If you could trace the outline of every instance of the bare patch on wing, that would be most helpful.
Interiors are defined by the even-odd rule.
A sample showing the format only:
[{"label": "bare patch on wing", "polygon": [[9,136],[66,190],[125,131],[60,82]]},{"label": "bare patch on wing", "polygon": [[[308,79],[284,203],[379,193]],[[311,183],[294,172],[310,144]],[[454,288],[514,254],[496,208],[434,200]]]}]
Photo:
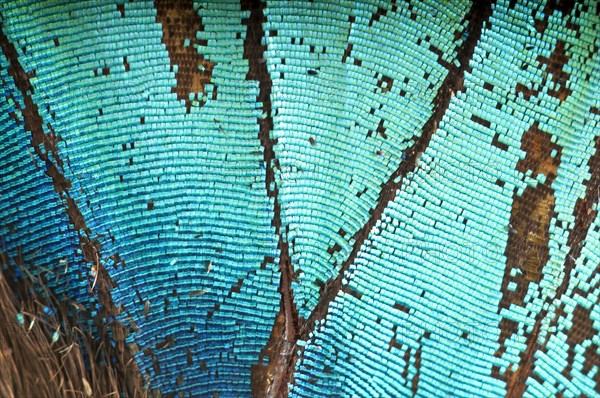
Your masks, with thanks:
[{"label": "bare patch on wing", "polygon": [[[554,214],[555,198],[551,184],[555,180],[560,163],[561,147],[551,141],[550,134],[539,129],[537,121],[523,135],[521,141],[521,149],[526,152],[526,156],[517,162],[516,169],[524,174],[530,173],[531,177],[545,176],[545,181],[534,187],[528,186],[521,195],[514,194],[505,254],[507,258],[507,262],[501,287],[502,297],[498,311],[515,306],[523,307],[525,298],[531,282],[538,283],[542,280],[542,270],[549,259],[550,224]],[[518,323],[504,317],[500,323],[501,333],[499,341],[500,346],[494,355],[501,358],[507,349],[505,342],[518,331]],[[492,375],[511,384],[514,373],[509,370],[501,376],[498,368],[494,367]]]},{"label": "bare patch on wing", "polygon": [[[174,1],[162,0],[155,0],[155,7],[157,11],[157,22],[161,23],[163,34],[162,42],[166,45],[172,67],[176,65],[178,70],[175,74],[178,85],[171,90],[176,93],[179,100],[185,100],[187,112],[189,113],[193,100],[198,100],[201,106],[206,102],[202,100],[205,85],[211,82],[213,68],[216,64],[211,62],[198,52],[196,46],[205,46],[207,42],[196,38],[197,32],[205,30],[202,21],[193,7],[193,2],[189,0]],[[215,90],[212,97],[216,97]],[[189,98],[193,92],[193,99]]]}]

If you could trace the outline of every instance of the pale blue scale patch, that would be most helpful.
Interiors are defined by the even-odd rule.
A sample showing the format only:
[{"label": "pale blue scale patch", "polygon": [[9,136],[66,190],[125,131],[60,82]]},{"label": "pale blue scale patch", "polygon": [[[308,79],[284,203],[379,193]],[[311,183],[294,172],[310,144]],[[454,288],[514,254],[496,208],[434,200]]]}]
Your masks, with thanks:
[{"label": "pale blue scale patch", "polygon": [[[457,93],[415,172],[407,176],[394,202],[389,205],[344,278],[348,288],[361,295],[360,300],[342,291],[330,305],[327,318],[307,342],[302,361],[297,364],[293,396],[318,396],[337,389],[362,396],[414,396],[413,383],[418,382],[415,396],[505,396],[506,384],[492,376],[492,367],[498,367],[503,373],[510,364],[517,366],[526,347],[524,332],[530,333],[536,314],[542,310],[541,299],[548,296],[563,276],[556,272],[563,263],[567,251],[564,247],[568,235],[551,225],[551,259],[544,271],[545,279],[538,285],[531,283],[526,299],[527,308],[513,307],[498,314],[498,305],[502,295],[500,291],[506,260],[504,256],[514,189],[522,193],[527,185],[535,186],[542,182],[520,176],[515,169],[516,161],[524,156],[520,143],[522,134],[531,127],[533,120],[541,120],[540,129],[551,133],[563,148],[558,177],[552,186],[556,191],[556,209],[560,219],[571,222],[575,200],[583,194],[585,188],[581,183],[590,177],[582,166],[592,154],[595,122],[588,119],[589,91],[597,82],[568,85],[574,93],[562,103],[544,93],[539,94],[540,105],[534,107],[515,95],[514,85],[520,77],[529,78],[528,74],[519,70],[519,54],[514,55],[515,44],[500,44],[508,26],[499,29],[509,12],[503,3],[495,5],[489,28],[484,30],[475,52],[473,70],[465,76],[466,93]],[[494,354],[498,348],[500,315],[519,321],[520,329],[507,343],[507,352],[499,359]],[[581,369],[583,347],[579,349],[574,381],[567,384],[571,392],[591,394],[593,371],[584,376]],[[538,362],[540,378],[551,380],[556,372],[551,369],[567,357],[552,353]],[[530,396],[549,396],[554,389],[541,389],[532,378],[527,381]],[[553,20],[546,29],[549,35],[537,39],[536,46],[553,49]],[[500,132],[500,141],[508,145],[508,152],[491,145],[495,132]],[[471,120],[473,114],[491,122],[491,129]],[[495,86],[491,94],[481,87],[486,81]],[[525,35],[511,35],[512,40],[525,40]],[[416,350],[420,350],[420,365],[416,366]],[[588,63],[597,67],[597,60],[589,58]],[[563,121],[554,122],[556,113],[561,115]],[[502,110],[496,109],[496,101],[503,104]],[[572,70],[590,69],[579,65]],[[492,55],[485,57],[483,51],[491,51]],[[505,187],[495,184],[500,178]],[[327,375],[316,379],[314,373]],[[566,382],[558,377],[559,386]],[[387,372],[382,378],[377,372]]]},{"label": "pale blue scale patch", "polygon": [[[266,37],[267,51],[266,58],[273,83],[272,94],[274,128],[272,136],[278,140],[273,150],[282,169],[275,169],[283,224],[290,228],[285,237],[290,244],[290,253],[295,271],[300,274],[293,286],[299,316],[308,317],[318,300],[319,284],[335,278],[343,261],[348,257],[354,243],[353,236],[369,219],[369,210],[375,207],[381,186],[401,164],[403,151],[414,143],[430,113],[432,100],[448,71],[436,62],[438,56],[416,41],[426,41],[443,50],[448,61],[453,61],[462,39],[454,41],[454,30],[462,30],[461,22],[469,6],[464,2],[440,7],[431,2],[413,4],[413,12],[423,19],[434,13],[436,23],[429,23],[427,38],[419,22],[411,20],[407,4],[399,2],[396,13],[386,1],[358,2],[272,2],[265,10],[267,20],[265,31],[276,30],[278,35]],[[367,24],[379,7],[388,11],[386,15]],[[385,130],[384,136],[376,131],[381,122]],[[383,52],[375,53],[372,48],[385,48]]]}]

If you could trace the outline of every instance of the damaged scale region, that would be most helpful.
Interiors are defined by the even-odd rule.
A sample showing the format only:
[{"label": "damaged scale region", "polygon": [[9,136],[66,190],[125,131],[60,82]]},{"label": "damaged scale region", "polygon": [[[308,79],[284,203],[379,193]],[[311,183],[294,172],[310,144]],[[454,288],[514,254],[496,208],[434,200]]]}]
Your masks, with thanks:
[{"label": "damaged scale region", "polygon": [[[177,65],[177,70],[175,74],[177,85],[172,90],[177,96],[178,100],[184,100],[187,112],[189,113],[194,101],[198,102],[200,106],[204,105],[204,87],[211,82],[213,69],[216,64],[206,59],[198,50],[198,46],[207,46],[207,41],[197,39],[197,33],[205,30],[202,21],[195,9],[192,0],[171,1],[167,0],[155,0],[156,16],[157,21],[162,25],[163,36],[162,41],[166,45],[172,69]],[[213,87],[213,101],[217,96],[217,88]]]}]

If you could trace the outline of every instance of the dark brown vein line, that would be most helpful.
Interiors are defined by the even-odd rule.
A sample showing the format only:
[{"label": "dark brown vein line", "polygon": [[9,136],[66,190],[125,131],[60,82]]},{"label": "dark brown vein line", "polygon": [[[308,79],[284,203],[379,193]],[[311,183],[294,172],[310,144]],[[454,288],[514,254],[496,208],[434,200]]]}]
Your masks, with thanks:
[{"label": "dark brown vein line", "polygon": [[[578,199],[574,207],[575,224],[567,239],[567,243],[570,249],[565,261],[564,268],[565,276],[556,291],[553,301],[557,302],[567,292],[571,276],[575,267],[575,263],[580,256],[583,248],[583,244],[588,234],[589,229],[596,217],[598,211],[596,206],[599,202],[600,196],[600,135],[595,140],[595,152],[589,159],[588,164],[591,177],[586,183],[586,191],[583,199]],[[533,330],[527,337],[526,342],[527,346],[522,356],[522,360],[517,369],[507,383],[507,398],[523,396],[526,388],[526,383],[534,369],[535,354],[540,348],[544,348],[548,341],[549,335],[543,345],[539,344],[538,339],[543,320],[548,314],[548,310],[543,310],[536,316]],[[558,310],[552,323],[556,323],[560,314]]]},{"label": "dark brown vein line", "polygon": [[580,257],[583,247],[583,243],[587,236],[590,227],[598,214],[597,206],[600,198],[600,135],[595,138],[595,151],[588,161],[589,171],[591,175],[590,179],[585,184],[586,187],[585,196],[577,200],[574,211],[575,223],[573,228],[567,240],[570,250],[565,263],[566,274],[564,279],[556,292],[557,297],[562,296],[567,290],[570,280],[571,272],[574,267],[575,260]]},{"label": "dark brown vein line", "polygon": [[[266,188],[268,196],[274,199],[274,214],[272,222],[278,236],[278,248],[280,252],[279,268],[281,272],[279,290],[281,295],[280,312],[275,320],[270,339],[262,351],[260,362],[252,367],[252,388],[254,396],[279,396],[279,392],[286,387],[283,381],[287,380],[288,364],[297,339],[298,314],[295,307],[291,285],[294,275],[289,252],[289,245],[283,236],[280,212],[281,208],[278,198],[278,189],[274,182],[275,155],[273,147],[277,142],[269,137],[274,124],[271,113],[271,92],[272,82],[267,69],[267,65],[263,58],[266,46],[261,43],[264,33],[262,24],[265,20],[263,9],[266,5],[258,0],[241,0],[241,10],[250,10],[250,16],[247,22],[247,32],[244,44],[244,58],[249,60],[249,71],[245,79],[259,81],[259,87],[258,101],[262,103],[266,118],[258,118],[259,130],[259,139],[264,149],[264,161],[266,176]],[[262,359],[266,355],[269,359],[268,365],[263,364]]]},{"label": "dark brown vein line", "polygon": [[[433,100],[433,113],[423,126],[421,135],[414,145],[406,150],[406,158],[382,187],[378,202],[367,223],[354,235],[355,243],[350,254],[341,267],[337,277],[333,280],[328,282],[323,290],[318,303],[307,320],[299,325],[299,339],[306,341],[318,321],[325,319],[330,304],[340,292],[344,275],[355,259],[372,229],[380,219],[388,204],[394,200],[397,192],[402,186],[404,178],[415,170],[419,157],[427,148],[433,135],[446,112],[455,93],[464,90],[464,76],[466,71],[470,70],[468,64],[473,55],[477,43],[480,39],[484,24],[492,14],[492,0],[475,2],[465,18],[468,22],[466,29],[467,38],[458,49],[457,54],[458,66],[451,64],[447,75]],[[303,350],[298,347],[293,347],[294,351],[291,355],[287,370],[283,370],[277,375],[281,380],[273,382],[282,386],[282,395],[287,394],[287,383],[291,380],[296,363],[302,356]],[[295,349],[299,349],[300,354],[296,353]]]},{"label": "dark brown vein line", "polygon": [[[466,28],[467,38],[459,48],[457,58],[460,66],[451,65],[447,75],[433,101],[434,108],[433,113],[423,126],[420,138],[406,152],[406,158],[389,179],[382,187],[377,205],[372,212],[368,222],[354,235],[355,243],[350,254],[341,266],[338,276],[334,280],[327,283],[323,290],[318,303],[307,320],[298,325],[298,335],[292,339],[283,338],[284,344],[280,344],[279,354],[275,357],[276,363],[269,374],[274,378],[263,392],[268,396],[287,396],[287,388],[288,382],[292,381],[295,364],[301,357],[303,351],[295,352],[295,343],[296,339],[307,340],[310,333],[315,327],[316,322],[325,318],[330,304],[341,291],[343,276],[355,259],[359,252],[362,245],[390,202],[395,199],[397,190],[401,188],[403,180],[407,175],[415,170],[419,156],[424,152],[449,106],[454,93],[463,90],[464,75],[482,32],[484,23],[490,16],[492,12],[492,1],[475,2],[472,8],[464,18],[469,21]],[[289,290],[289,286],[281,285],[282,296],[285,290]],[[292,278],[290,273],[288,280],[284,281],[282,272],[282,282],[287,282]],[[285,325],[289,324],[286,318]],[[290,294],[289,300],[293,299]],[[267,155],[265,150],[265,160]]]},{"label": "dark brown vein line", "polygon": [[[80,247],[87,262],[92,263],[96,266],[98,301],[102,306],[99,310],[100,318],[95,319],[96,327],[109,355],[118,360],[118,378],[129,391],[127,392],[142,391],[142,378],[136,362],[125,341],[125,327],[116,320],[109,324],[114,336],[122,336],[111,340],[106,325],[99,320],[103,319],[113,319],[121,312],[113,302],[110,291],[115,285],[108,273],[102,266],[100,262],[100,243],[96,240],[91,238],[92,234],[90,229],[86,226],[84,218],[76,202],[68,193],[72,183],[63,175],[63,162],[59,156],[57,144],[59,139],[55,134],[50,124],[47,125],[50,132],[45,134],[43,120],[39,113],[38,107],[31,95],[34,91],[28,75],[20,63],[17,51],[3,31],[4,26],[0,22],[0,48],[9,62],[8,72],[13,78],[16,87],[21,93],[23,100],[21,110],[24,121],[24,129],[32,134],[32,145],[36,154],[46,165],[46,173],[52,180],[56,191],[59,196],[66,204],[66,210],[70,220],[78,234]],[[116,347],[115,351],[111,353],[111,347],[113,342]]]},{"label": "dark brown vein line", "polygon": [[349,256],[343,264],[337,277],[334,281],[329,283],[325,289],[317,306],[303,326],[301,333],[301,338],[307,337],[315,322],[325,317],[329,303],[336,297],[341,288],[341,282],[344,274],[355,259],[361,247],[372,229],[380,219],[388,204],[394,200],[397,192],[402,186],[403,180],[407,175],[415,170],[418,158],[427,148],[432,137],[448,108],[453,95],[463,89],[464,74],[477,42],[481,34],[483,23],[491,14],[491,1],[477,3],[465,18],[469,20],[467,28],[469,36],[459,50],[458,55],[460,66],[451,68],[433,101],[434,105],[434,112],[424,125],[422,129],[422,134],[412,147],[406,149],[406,158],[382,187],[378,203],[369,220],[354,236],[355,243]]}]

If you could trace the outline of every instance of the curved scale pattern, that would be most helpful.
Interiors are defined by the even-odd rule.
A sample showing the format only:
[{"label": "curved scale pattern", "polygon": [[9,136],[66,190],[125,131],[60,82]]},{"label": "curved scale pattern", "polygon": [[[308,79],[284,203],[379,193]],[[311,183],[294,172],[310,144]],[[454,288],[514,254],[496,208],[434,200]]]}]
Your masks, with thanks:
[{"label": "curved scale pattern", "polygon": [[505,0],[474,2],[347,0],[323,1],[48,1],[25,0],[0,2],[0,133],[0,192],[1,270],[17,280],[24,273],[39,276],[55,294],[84,304],[92,312],[99,337],[104,340],[102,324],[113,327],[109,340],[132,357],[151,391],[167,396],[274,396],[572,397],[600,395],[599,217],[600,177],[600,10],[595,2]]}]

